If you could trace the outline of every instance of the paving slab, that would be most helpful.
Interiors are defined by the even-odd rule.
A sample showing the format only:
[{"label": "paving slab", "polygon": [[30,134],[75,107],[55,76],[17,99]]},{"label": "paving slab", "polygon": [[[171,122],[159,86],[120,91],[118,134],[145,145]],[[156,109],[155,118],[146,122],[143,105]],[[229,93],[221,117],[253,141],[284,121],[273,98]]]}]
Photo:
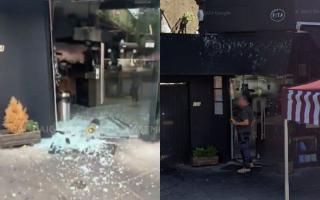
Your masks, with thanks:
[{"label": "paving slab", "polygon": [[[231,170],[220,170],[225,167],[221,165],[213,167],[195,168],[185,165],[179,165],[167,171],[165,169],[161,169],[161,200],[195,200],[255,200],[280,200],[284,199],[283,181],[284,179],[283,175],[267,167],[261,169],[245,175],[240,175]],[[320,195],[320,168],[314,167],[313,168],[297,169],[290,177],[290,191],[291,199],[296,200],[309,200],[318,199]]]},{"label": "paving slab", "polygon": [[34,147],[25,147],[14,149],[0,150],[0,200],[10,200],[14,199],[21,200],[103,200],[111,199],[120,200],[158,200],[160,197],[160,184],[159,143],[149,143],[141,141],[137,139],[130,139],[117,141],[118,148],[115,155],[110,154],[106,154],[90,157],[84,154],[74,152],[73,154],[50,154],[42,149]]}]

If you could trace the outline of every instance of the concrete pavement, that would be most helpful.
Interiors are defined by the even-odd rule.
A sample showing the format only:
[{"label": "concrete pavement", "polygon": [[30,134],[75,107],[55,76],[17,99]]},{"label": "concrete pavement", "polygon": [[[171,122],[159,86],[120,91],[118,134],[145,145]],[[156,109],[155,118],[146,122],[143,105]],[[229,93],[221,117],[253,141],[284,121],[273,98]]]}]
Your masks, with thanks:
[{"label": "concrete pavement", "polygon": [[27,200],[106,200],[110,199],[119,200],[158,200],[160,197],[160,184],[159,143],[148,143],[135,139],[117,141],[118,147],[115,155],[105,154],[98,157],[90,157],[78,153],[64,154],[49,154],[45,151],[35,147],[25,147],[14,149],[0,150],[0,199],[4,200],[8,199]]},{"label": "concrete pavement", "polygon": [[[284,200],[283,180],[283,176],[269,167],[254,170],[251,174],[243,175],[237,174],[235,170],[223,170],[223,165],[214,167],[194,168],[189,166],[181,165],[170,169],[162,170],[161,179],[161,200],[217,200]],[[320,168],[308,168],[306,169],[297,169],[290,177],[290,200],[308,200],[319,199],[320,193]]]}]

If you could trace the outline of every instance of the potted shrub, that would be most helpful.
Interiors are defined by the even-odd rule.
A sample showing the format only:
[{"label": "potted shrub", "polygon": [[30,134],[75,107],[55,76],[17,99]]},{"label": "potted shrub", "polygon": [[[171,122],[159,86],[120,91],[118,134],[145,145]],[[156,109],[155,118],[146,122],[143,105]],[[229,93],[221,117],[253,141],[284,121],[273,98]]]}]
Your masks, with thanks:
[{"label": "potted shrub", "polygon": [[192,153],[192,166],[196,167],[201,166],[209,166],[218,164],[219,160],[218,153],[217,149],[212,146],[211,146],[207,148],[195,148]]},{"label": "potted shrub", "polygon": [[8,106],[5,111],[5,115],[3,124],[4,130],[0,130],[0,147],[5,148],[17,146],[34,144],[40,142],[41,136],[38,123],[32,120],[30,120],[26,110],[21,103],[14,97],[12,97]]}]

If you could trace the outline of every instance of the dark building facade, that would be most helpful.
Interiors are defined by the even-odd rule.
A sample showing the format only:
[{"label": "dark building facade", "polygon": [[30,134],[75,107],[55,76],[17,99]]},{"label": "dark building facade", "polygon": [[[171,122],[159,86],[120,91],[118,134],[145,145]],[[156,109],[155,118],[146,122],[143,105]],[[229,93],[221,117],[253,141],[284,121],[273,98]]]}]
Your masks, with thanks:
[{"label": "dark building facade", "polygon": [[[199,1],[204,12],[205,16],[200,28],[202,32],[198,35],[161,34],[161,141],[167,141],[162,143],[161,153],[179,162],[189,162],[193,148],[213,146],[218,149],[221,161],[227,161],[233,158],[234,154],[232,128],[229,121],[233,114],[232,107],[231,82],[234,78],[247,75],[254,76],[277,77],[291,77],[295,84],[319,78],[319,45],[317,37],[318,27],[303,25],[297,32],[296,28],[297,18],[301,21],[310,20],[309,16],[294,14],[302,7],[295,7],[292,1],[267,1],[266,5],[251,1],[241,1],[236,3],[225,1],[210,1]],[[283,135],[281,125],[277,126],[270,125],[268,129],[274,131],[269,131],[268,151],[273,152],[272,156],[277,155],[281,161]],[[217,102],[216,91],[222,92],[222,96]],[[222,80],[218,87],[215,82],[216,77]],[[312,19],[317,20],[314,15]],[[175,108],[170,111],[170,107]],[[167,98],[171,100],[162,100]]]},{"label": "dark building facade", "polygon": [[[30,118],[39,122],[42,132],[42,136],[47,137],[51,136],[55,129],[56,119],[55,79],[53,69],[52,37],[51,23],[50,16],[53,12],[53,0],[2,0],[0,3],[0,88],[0,110],[4,116],[4,111],[9,102],[10,97],[14,96],[22,102],[27,109]],[[100,4],[102,9],[109,9],[152,7],[159,6],[159,1],[142,1],[138,2],[129,0],[112,0]]]},{"label": "dark building facade", "polygon": [[[0,1],[0,43],[4,46],[4,50],[0,55],[0,110],[3,111],[9,102],[11,96],[18,98],[26,107],[31,118],[39,122],[44,130],[49,130],[49,128],[54,128],[55,117],[53,85],[53,76],[51,64],[50,34],[49,13],[49,6],[48,2],[40,0],[26,1],[20,0]],[[48,136],[48,131],[44,131],[44,136]]]}]

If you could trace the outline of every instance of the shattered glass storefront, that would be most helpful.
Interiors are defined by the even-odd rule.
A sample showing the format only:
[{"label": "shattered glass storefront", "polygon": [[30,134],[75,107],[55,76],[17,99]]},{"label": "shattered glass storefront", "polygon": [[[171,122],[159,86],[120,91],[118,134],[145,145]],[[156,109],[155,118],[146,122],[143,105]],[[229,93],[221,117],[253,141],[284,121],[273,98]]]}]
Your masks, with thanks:
[{"label": "shattered glass storefront", "polygon": [[159,61],[159,8],[110,8],[98,2],[78,2],[66,0],[64,1],[54,1],[52,7],[54,62],[56,93],[57,125],[57,133],[52,137],[57,137],[56,143],[64,142],[67,134],[68,139],[78,141],[73,143],[76,147],[89,137],[100,138],[122,138],[141,137],[153,140],[157,138],[159,132],[157,128],[158,120],[157,116]]},{"label": "shattered glass storefront", "polygon": [[[0,199],[62,199],[67,200],[140,199],[159,200],[160,182],[159,152],[160,146],[158,139],[157,116],[159,60],[159,13],[158,4],[151,4],[152,1],[116,0],[96,1],[88,0],[0,0],[0,90],[0,110],[3,115],[0,121],[10,121],[5,111],[9,108],[11,117],[15,117],[15,125],[21,128],[16,133],[1,124],[0,138],[11,138],[4,140],[0,139],[0,160],[1,164]],[[8,106],[11,97],[15,97],[15,101]]]}]

